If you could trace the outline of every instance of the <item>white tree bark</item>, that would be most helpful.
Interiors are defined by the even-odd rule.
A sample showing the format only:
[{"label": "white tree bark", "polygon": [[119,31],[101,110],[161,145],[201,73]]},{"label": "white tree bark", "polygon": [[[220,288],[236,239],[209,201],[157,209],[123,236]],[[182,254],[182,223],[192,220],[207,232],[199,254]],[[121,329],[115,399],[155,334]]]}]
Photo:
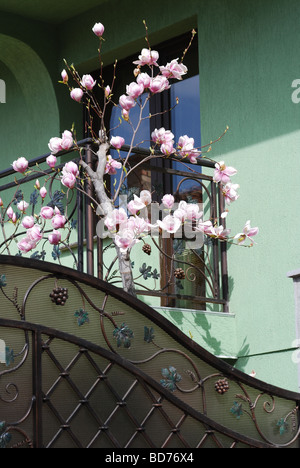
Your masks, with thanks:
[{"label": "white tree bark", "polygon": [[[101,142],[97,153],[98,161],[98,165],[96,171],[94,171],[83,161],[79,162],[89,176],[93,184],[101,212],[106,216],[110,215],[114,211],[114,206],[112,200],[108,196],[106,192],[103,179],[104,179],[105,170],[107,159],[107,153],[110,147],[110,145],[105,137],[105,141]],[[122,278],[123,290],[136,297],[133,279],[129,250],[125,253],[121,251],[119,247],[115,244],[119,265],[119,270]]]}]

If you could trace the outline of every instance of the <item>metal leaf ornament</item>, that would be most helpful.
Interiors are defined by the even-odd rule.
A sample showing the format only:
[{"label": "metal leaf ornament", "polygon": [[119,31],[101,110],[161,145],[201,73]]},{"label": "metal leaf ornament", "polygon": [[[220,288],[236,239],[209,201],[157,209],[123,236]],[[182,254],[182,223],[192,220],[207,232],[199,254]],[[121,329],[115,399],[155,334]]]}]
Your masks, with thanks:
[{"label": "metal leaf ornament", "polygon": [[131,344],[131,340],[134,338],[134,334],[132,330],[124,323],[119,327],[116,327],[113,332],[113,335],[117,342],[117,346],[119,347],[124,346],[124,348],[130,348]]},{"label": "metal leaf ornament", "polygon": [[162,369],[162,376],[165,378],[160,380],[161,385],[167,389],[173,392],[176,390],[176,383],[180,381],[181,381],[182,378],[180,374],[178,374],[176,368],[172,367],[174,366],[169,366],[168,370],[167,368]]}]

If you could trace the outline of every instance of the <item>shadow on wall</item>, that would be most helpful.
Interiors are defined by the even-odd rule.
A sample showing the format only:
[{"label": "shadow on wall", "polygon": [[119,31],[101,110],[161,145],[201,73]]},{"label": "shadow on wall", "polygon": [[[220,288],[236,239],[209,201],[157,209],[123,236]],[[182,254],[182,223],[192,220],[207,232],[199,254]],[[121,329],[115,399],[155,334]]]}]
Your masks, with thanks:
[{"label": "shadow on wall", "polygon": [[[233,317],[227,319],[225,314],[209,316],[202,312],[185,312],[178,309],[169,309],[166,315],[169,320],[186,333],[203,347],[216,356],[224,356],[223,359],[233,365],[239,361],[239,370],[244,371],[247,365],[249,359],[250,347],[245,337],[240,349],[236,349],[235,343],[236,341],[236,333],[234,319]],[[233,277],[229,277],[229,291],[232,292],[234,283]],[[213,326],[211,321],[213,317]],[[223,322],[218,324],[219,320]]]},{"label": "shadow on wall", "polygon": [[0,106],[0,126],[1,148],[0,159],[4,154],[7,167],[16,157],[25,156],[32,158],[47,152],[47,145],[50,138],[59,133],[59,112],[56,97],[51,79],[48,70],[40,58],[33,49],[26,44],[12,37],[0,34],[0,102],[6,104]]}]

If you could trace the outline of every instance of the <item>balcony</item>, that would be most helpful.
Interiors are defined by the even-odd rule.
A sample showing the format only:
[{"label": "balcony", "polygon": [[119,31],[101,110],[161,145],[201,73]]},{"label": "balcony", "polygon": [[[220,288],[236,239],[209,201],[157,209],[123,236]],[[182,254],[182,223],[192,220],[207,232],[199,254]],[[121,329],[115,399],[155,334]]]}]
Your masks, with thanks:
[{"label": "balcony", "polygon": [[[134,248],[132,265],[137,295],[152,305],[185,309],[228,311],[228,281],[226,243],[213,238],[208,242],[195,242],[195,232],[188,238],[174,235],[165,238],[157,233],[146,238]],[[101,238],[97,233],[99,218],[96,213],[97,204],[93,190],[88,181],[76,195],[63,192],[62,187],[55,177],[58,173],[42,166],[49,154],[30,160],[30,166],[35,172],[27,176],[12,180],[13,168],[0,171],[1,184],[0,189],[2,199],[13,206],[23,199],[31,200],[29,210],[39,209],[40,198],[37,191],[33,187],[36,179],[47,178],[50,189],[47,200],[50,207],[58,206],[60,210],[66,213],[72,228],[60,249],[54,248],[53,251],[43,247],[27,255],[32,258],[58,262],[121,287],[121,281],[115,257],[112,252],[110,240]],[[120,207],[122,203],[122,195],[128,203],[133,195],[146,188],[153,192],[158,199],[166,188],[174,194],[176,202],[183,200],[200,204],[203,209],[205,218],[218,221],[224,209],[223,195],[212,181],[212,177],[202,172],[203,167],[214,168],[212,161],[201,159],[195,171],[192,164],[184,163],[184,171],[172,166],[168,161],[164,166],[149,161],[139,164],[137,169],[128,177],[128,185],[123,187],[119,199]],[[0,253],[20,255],[16,248],[15,243],[25,232],[10,230],[13,239],[8,242],[3,236],[0,245]],[[87,163],[94,166],[93,140],[85,139],[78,144]],[[138,163],[151,154],[149,150],[134,147],[131,158]],[[72,159],[73,153],[60,153],[61,163],[55,170],[60,170],[66,160]],[[164,216],[162,208],[158,207],[158,216]],[[107,179],[107,190],[113,190]],[[129,150],[125,145],[123,151]],[[193,247],[187,249],[187,244]]]},{"label": "balcony", "polygon": [[[13,169],[1,170],[1,198],[7,198],[12,207],[23,198],[30,199],[32,214],[38,203],[37,192],[32,188],[37,178],[48,177],[50,205],[56,206],[68,216],[71,226],[61,248],[48,249],[43,242],[36,251],[21,256],[15,243],[24,233],[16,231],[14,222],[9,224],[10,229],[2,229],[0,264],[0,447],[27,448],[146,448],[181,449],[189,453],[192,448],[299,448],[299,395],[267,384],[241,372],[208,352],[147,304],[122,290],[114,257],[110,256],[110,242],[97,235],[97,220],[88,181],[82,191],[78,189],[76,199],[62,191],[54,171],[42,168],[48,154],[29,162],[35,173],[11,181]],[[144,299],[157,300],[169,307],[179,307],[183,303],[196,305],[200,309],[217,305],[228,311],[226,244],[215,240],[193,251],[193,262],[177,251],[177,239],[165,239],[158,236],[150,247],[158,249],[150,265],[146,262],[149,246],[134,257],[138,270],[136,281],[138,296]],[[200,189],[192,194],[202,201],[204,211],[214,220],[224,210],[224,201],[212,183],[211,177],[198,172],[192,175]],[[181,177],[174,191],[178,201],[191,193],[180,190],[191,173],[170,168],[141,165],[138,180],[144,183],[151,181],[158,189],[158,181],[170,177]],[[179,288],[173,276],[175,268],[183,268],[186,278],[193,271],[191,281]],[[93,164],[92,140],[79,142],[87,163]],[[134,148],[134,158],[140,158],[147,150]],[[70,154],[61,154],[60,169]],[[149,279],[158,287],[147,286]],[[125,187],[128,192],[136,185]],[[3,228],[4,210],[1,219]]]}]

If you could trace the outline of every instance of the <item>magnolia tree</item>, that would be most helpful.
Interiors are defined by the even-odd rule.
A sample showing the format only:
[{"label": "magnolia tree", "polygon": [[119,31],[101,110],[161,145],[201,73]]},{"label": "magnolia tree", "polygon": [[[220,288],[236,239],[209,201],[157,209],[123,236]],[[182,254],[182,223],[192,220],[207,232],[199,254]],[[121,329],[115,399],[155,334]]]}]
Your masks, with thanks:
[{"label": "magnolia tree", "polygon": [[[95,114],[100,122],[100,130],[95,134],[90,124],[90,129],[95,145],[94,155],[98,160],[94,170],[81,158],[82,152],[78,145],[73,129],[64,131],[61,137],[54,137],[49,140],[50,155],[47,159],[47,164],[52,170],[51,176],[46,177],[43,186],[37,178],[35,185],[36,192],[41,199],[41,210],[31,215],[26,214],[29,204],[22,195],[9,204],[0,198],[0,220],[3,237],[1,247],[9,252],[12,241],[17,242],[17,246],[21,254],[31,252],[41,243],[47,242],[56,248],[67,244],[71,230],[71,221],[59,205],[47,204],[47,183],[55,177],[64,186],[63,190],[67,193],[78,190],[84,191],[83,180],[89,180],[94,189],[93,204],[101,218],[97,232],[99,236],[110,237],[116,250],[124,290],[134,295],[135,291],[130,256],[133,246],[147,236],[156,234],[181,237],[182,233],[192,232],[198,240],[206,237],[243,245],[252,245],[259,228],[252,228],[248,220],[241,232],[232,236],[229,229],[224,229],[223,219],[205,219],[200,205],[183,201],[176,203],[173,194],[166,193],[161,200],[164,209],[162,219],[152,213],[149,218],[149,207],[153,207],[151,190],[143,190],[124,207],[118,206],[121,190],[130,173],[136,169],[140,164],[155,158],[175,158],[183,163],[197,164],[198,160],[208,155],[194,146],[194,139],[187,135],[180,135],[176,143],[174,134],[168,129],[156,127],[151,136],[150,154],[137,163],[132,163],[131,157],[139,128],[143,120],[151,119],[151,115],[145,115],[147,103],[153,96],[170,88],[175,80],[181,80],[188,70],[183,61],[195,34],[193,30],[190,43],[183,52],[182,60],[175,58],[165,65],[159,65],[159,52],[151,49],[147,35],[146,34],[147,47],[143,48],[133,67],[134,80],[126,86],[126,92],[115,100],[114,93],[115,75],[110,85],[104,82],[101,72],[98,80],[87,74],[80,76],[76,69],[65,62],[61,83],[68,87],[70,98],[87,107],[91,122]],[[220,186],[228,206],[237,199],[239,186],[230,180],[238,172],[223,161],[215,163],[213,181]],[[119,109],[122,125],[129,125],[132,130],[131,140],[127,142],[121,136],[113,136],[105,127],[105,114],[108,106],[115,106]],[[62,168],[57,168],[57,154],[66,150],[78,150],[80,163],[68,162]],[[28,161],[23,157],[13,162],[13,169],[27,177],[36,170],[28,168]],[[99,57],[103,41],[104,26],[97,22],[91,30],[99,39]],[[118,171],[118,180],[114,185],[114,194],[108,192],[104,179],[106,175],[115,176]],[[131,119],[131,113],[134,106],[138,111],[138,122],[134,125]],[[95,95],[96,87],[103,91],[103,99],[100,104]],[[7,234],[6,229],[8,223],[13,225],[13,233]],[[118,157],[112,157],[109,153],[111,148],[117,150]],[[124,156],[120,151],[127,143],[127,151]],[[221,217],[227,216],[229,210],[225,210]],[[22,235],[16,233],[22,230]]]}]

